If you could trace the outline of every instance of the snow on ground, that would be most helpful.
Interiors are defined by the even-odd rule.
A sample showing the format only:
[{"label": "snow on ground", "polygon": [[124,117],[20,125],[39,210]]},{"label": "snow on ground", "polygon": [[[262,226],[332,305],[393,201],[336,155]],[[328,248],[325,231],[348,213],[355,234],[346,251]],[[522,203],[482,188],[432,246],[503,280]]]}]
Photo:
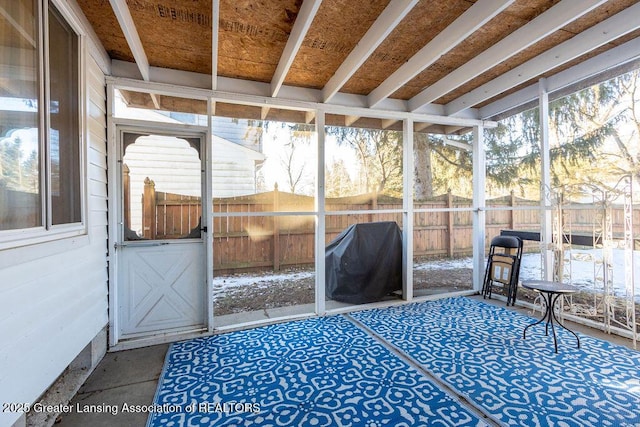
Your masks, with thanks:
[{"label": "snow on ground", "polygon": [[234,289],[250,285],[259,288],[265,288],[274,282],[291,281],[307,279],[315,276],[315,271],[295,271],[297,272],[279,273],[270,274],[266,273],[254,274],[249,273],[237,275],[214,277],[213,282],[213,295],[222,294]]},{"label": "snow on ground", "polygon": [[[581,288],[591,291],[598,291],[602,281],[602,270],[601,265],[602,251],[594,249],[574,250],[565,257],[571,256],[570,266],[565,267],[565,274],[571,273],[567,281]],[[520,280],[540,280],[542,275],[542,259],[539,253],[523,254],[520,273]],[[620,249],[612,249],[613,285],[615,293],[621,296],[625,294],[625,278],[624,251]],[[465,258],[439,260],[415,265],[414,270],[452,269],[463,268],[472,268],[474,262],[470,256]],[[640,251],[634,251],[634,278],[640,278]],[[636,285],[635,294],[640,299],[640,285]]]},{"label": "snow on ground", "polygon": [[[601,291],[602,270],[597,261],[602,258],[602,250],[590,249],[584,250],[571,250],[571,280],[566,281],[586,290],[594,292]],[[297,271],[272,274],[263,273],[257,274],[248,273],[239,275],[216,277],[213,281],[214,294],[223,294],[234,289],[249,285],[260,288],[267,287],[274,282],[303,280],[313,278],[316,273],[312,271]],[[625,282],[624,251],[620,249],[612,249],[613,283],[615,294],[621,296],[625,295]],[[414,265],[414,270],[423,270],[472,268],[473,264],[471,256],[466,258],[435,260]],[[539,253],[523,254],[520,273],[520,280],[535,280],[541,278],[542,260]],[[640,278],[640,251],[634,251],[635,278]],[[636,285],[635,293],[636,300],[640,301],[640,285]],[[593,278],[599,277],[598,282]]]}]

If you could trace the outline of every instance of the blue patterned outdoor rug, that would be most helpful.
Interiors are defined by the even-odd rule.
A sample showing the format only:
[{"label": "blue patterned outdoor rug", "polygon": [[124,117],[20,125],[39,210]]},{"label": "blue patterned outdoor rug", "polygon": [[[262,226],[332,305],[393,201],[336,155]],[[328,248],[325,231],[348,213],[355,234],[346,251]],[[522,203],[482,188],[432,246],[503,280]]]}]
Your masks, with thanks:
[{"label": "blue patterned outdoor rug", "polygon": [[409,365],[343,316],[330,316],[236,332],[173,344],[169,351],[147,425],[152,426],[460,426],[486,425],[456,399],[446,394],[422,373]]},{"label": "blue patterned outdoor rug", "polygon": [[640,426],[640,352],[582,335],[580,349],[576,349],[576,339],[568,332],[558,329],[559,353],[555,355],[552,337],[544,335],[544,324],[528,329],[526,341],[522,339],[522,330],[536,319],[499,307],[461,297],[353,313],[352,317],[368,327],[390,344],[406,354],[494,420],[503,425],[544,426]]}]

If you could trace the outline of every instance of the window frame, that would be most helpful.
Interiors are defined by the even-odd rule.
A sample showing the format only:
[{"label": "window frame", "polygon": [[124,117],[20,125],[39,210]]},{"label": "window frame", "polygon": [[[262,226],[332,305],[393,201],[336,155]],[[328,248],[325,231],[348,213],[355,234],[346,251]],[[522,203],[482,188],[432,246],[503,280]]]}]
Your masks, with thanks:
[{"label": "window frame", "polygon": [[[42,223],[38,226],[20,229],[0,230],[0,250],[16,248],[66,239],[72,242],[72,246],[77,246],[78,238],[89,234],[87,221],[88,213],[88,155],[88,144],[86,128],[86,62],[86,40],[80,21],[67,4],[60,0],[36,0],[37,12],[38,63],[36,69],[38,80],[38,132],[40,192]],[[77,60],[76,69],[77,80],[75,83],[77,91],[76,119],[77,127],[78,161],[80,220],[76,222],[54,225],[52,216],[51,161],[50,75],[49,48],[49,11],[59,16],[73,33],[76,39],[75,47]]]}]

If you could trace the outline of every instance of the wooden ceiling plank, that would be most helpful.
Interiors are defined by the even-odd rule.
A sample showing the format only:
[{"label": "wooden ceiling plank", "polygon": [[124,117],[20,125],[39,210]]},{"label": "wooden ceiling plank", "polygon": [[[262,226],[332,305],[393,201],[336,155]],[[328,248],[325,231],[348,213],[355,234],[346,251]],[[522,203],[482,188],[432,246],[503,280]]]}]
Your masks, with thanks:
[{"label": "wooden ceiling plank", "polygon": [[129,9],[126,3],[126,0],[109,0],[112,8],[135,60],[143,80],[149,81],[150,67],[149,62]]},{"label": "wooden ceiling plank", "polygon": [[516,0],[479,0],[444,30],[435,37],[368,95],[369,106],[374,107],[422,71],[435,62],[443,55],[451,50],[479,28],[512,4]]},{"label": "wooden ceiling plank", "polygon": [[212,0],[212,49],[211,56],[212,54],[211,77],[212,80],[211,85],[212,90],[217,90],[218,58],[219,60],[218,50],[219,26],[220,9],[219,0]]},{"label": "wooden ceiling plank", "polygon": [[640,16],[640,2],[632,6],[604,21],[588,29],[568,40],[487,83],[448,103],[445,108],[447,115],[454,115],[481,102],[489,99],[497,95],[553,69],[620,37],[628,33],[640,28],[640,20],[629,19],[629,16]]},{"label": "wooden ceiling plank", "polygon": [[276,97],[296,56],[319,8],[323,0],[304,0],[296,19],[274,74],[271,81],[271,96]]},{"label": "wooden ceiling plank", "polygon": [[398,0],[390,3],[379,16],[327,83],[322,90],[324,103],[330,100],[369,57],[391,32],[413,8],[418,2],[418,0]]},{"label": "wooden ceiling plank", "polygon": [[426,104],[430,103],[456,88],[457,88],[495,66],[520,52],[602,4],[607,0],[586,0],[578,2],[571,0],[563,0],[522,27],[518,29],[474,58],[424,90],[409,100],[409,110],[414,111]]}]

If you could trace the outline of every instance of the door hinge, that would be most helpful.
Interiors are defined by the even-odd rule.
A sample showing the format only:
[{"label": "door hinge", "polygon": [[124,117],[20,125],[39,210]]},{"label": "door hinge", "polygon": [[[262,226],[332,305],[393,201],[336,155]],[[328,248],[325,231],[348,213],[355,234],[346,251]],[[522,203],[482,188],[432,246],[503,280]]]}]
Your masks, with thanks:
[{"label": "door hinge", "polygon": [[207,226],[205,226],[201,228],[201,231],[205,233],[207,233],[208,229]]}]

